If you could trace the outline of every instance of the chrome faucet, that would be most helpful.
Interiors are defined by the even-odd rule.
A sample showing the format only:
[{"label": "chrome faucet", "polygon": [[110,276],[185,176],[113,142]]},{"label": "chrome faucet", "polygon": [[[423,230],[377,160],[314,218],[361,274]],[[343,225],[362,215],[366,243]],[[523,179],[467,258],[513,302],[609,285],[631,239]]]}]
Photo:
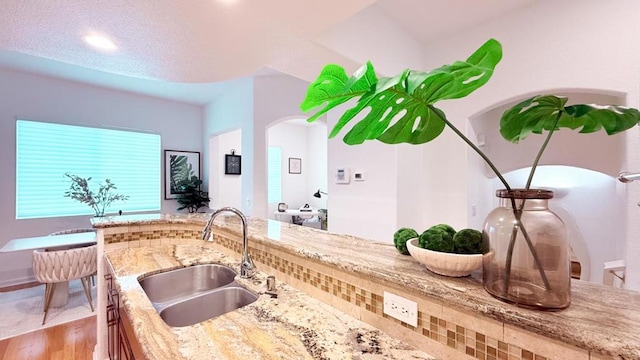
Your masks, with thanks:
[{"label": "chrome faucet", "polygon": [[243,237],[243,242],[242,257],[240,271],[241,278],[250,278],[256,273],[256,267],[248,251],[247,222],[245,215],[238,209],[231,207],[223,207],[213,212],[202,232],[202,238],[204,241],[208,241],[212,233],[212,225],[215,218],[222,212],[231,212],[240,217],[242,223]]}]

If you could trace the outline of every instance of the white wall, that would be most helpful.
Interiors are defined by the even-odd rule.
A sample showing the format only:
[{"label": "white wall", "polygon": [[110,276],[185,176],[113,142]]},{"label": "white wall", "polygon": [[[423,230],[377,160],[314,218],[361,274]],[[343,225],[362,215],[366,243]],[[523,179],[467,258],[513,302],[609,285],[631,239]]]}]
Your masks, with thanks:
[{"label": "white wall", "polygon": [[306,93],[308,83],[302,80],[283,74],[284,75],[256,77],[254,85],[254,116],[251,136],[253,148],[251,153],[244,147],[246,135],[243,129],[243,147],[244,151],[243,162],[246,155],[252,156],[253,177],[252,188],[252,216],[267,218],[267,133],[267,129],[273,122],[284,118],[297,117],[304,117],[299,107]]},{"label": "white wall", "polygon": [[[571,0],[562,2],[546,0],[535,2],[531,6],[517,11],[461,34],[428,45],[426,70],[442,64],[465,58],[491,36],[503,43],[504,56],[492,79],[487,85],[465,99],[447,102],[440,105],[450,120],[464,130],[468,119],[485,110],[525,94],[552,89],[598,89],[610,93],[625,93],[627,106],[638,107],[640,94],[640,23],[636,18],[640,10],[640,2],[629,0],[612,2]],[[483,197],[482,193],[463,193],[475,180],[467,177],[470,173],[466,167],[467,157],[474,157],[458,139],[451,136],[447,141],[438,141],[425,147],[425,153],[449,155],[436,157],[433,162],[425,162],[427,174],[455,181],[439,181],[438,190],[450,194],[449,200],[433,198],[432,214],[446,201],[451,213],[468,215],[470,206]],[[627,288],[640,289],[640,225],[636,203],[640,197],[640,185],[634,183],[621,190],[627,194],[626,218],[618,219],[620,226],[626,228]],[[625,158],[620,165],[620,170],[640,171],[640,139],[637,128],[625,133]],[[441,170],[448,164],[457,164],[447,168],[447,177],[441,176]]]},{"label": "white wall", "polygon": [[[329,231],[350,234],[379,241],[392,242],[392,235],[400,227],[406,226],[424,230],[428,222],[422,200],[429,191],[423,180],[421,163],[424,157],[419,147],[408,145],[388,145],[377,142],[370,142],[356,146],[345,145],[341,139],[351,126],[350,124],[343,132],[329,142],[329,182],[328,187]],[[318,38],[318,42],[352,59],[361,65],[370,59],[380,76],[392,76],[405,68],[420,68],[425,61],[423,47],[408,35],[402,28],[388,19],[378,6],[374,4]],[[350,167],[352,171],[362,171],[365,175],[365,182],[352,182],[348,185],[336,184],[334,178],[336,169],[343,166]],[[339,117],[348,107],[343,106],[327,114],[329,133]],[[354,69],[348,64],[343,63],[349,75]]]},{"label": "white wall", "polygon": [[240,209],[242,205],[242,175],[235,175],[225,174],[225,154],[231,154],[231,149],[235,149],[234,155],[242,155],[242,130],[240,129],[216,135],[211,137],[209,144],[210,163],[209,182],[209,196],[211,200],[208,206],[212,209],[231,206]]},{"label": "white wall", "polygon": [[[202,151],[202,139],[200,135],[202,120],[202,107],[185,104],[91,86],[64,80],[7,70],[0,68],[0,141],[1,161],[3,170],[0,176],[0,189],[4,198],[0,206],[0,246],[6,244],[10,239],[45,235],[56,230],[89,226],[89,216],[20,220],[15,220],[15,122],[17,118],[75,125],[102,126],[138,129],[157,132],[162,136],[162,149]],[[0,254],[0,287],[31,280],[31,252],[26,252]],[[162,200],[162,212],[174,212],[178,205],[174,200]]]},{"label": "white wall", "polygon": [[[213,102],[205,107],[204,136],[207,140],[212,136],[236,129],[242,129],[242,172],[241,179],[242,187],[241,210],[248,216],[267,217],[267,198],[266,194],[267,174],[266,170],[267,156],[267,128],[271,123],[280,119],[294,116],[302,117],[299,105],[304,97],[308,83],[284,74],[280,75],[240,79],[228,82],[228,87],[224,94]],[[208,171],[210,155],[208,147],[205,156]]]},{"label": "white wall", "polygon": [[[308,169],[312,167],[309,163],[307,148],[307,131],[306,127],[282,122],[268,128],[268,146],[276,146],[281,148],[281,186],[282,202],[286,203],[291,209],[296,209],[307,203],[312,194],[307,192]],[[288,170],[288,164],[289,158],[301,158],[302,169],[301,174],[290,174]],[[276,219],[273,213],[277,210],[277,203],[269,203],[267,211],[268,218]]]},{"label": "white wall", "polygon": [[[254,86],[252,78],[244,78],[228,82],[226,91],[213,102],[207,105],[204,110],[203,139],[208,143],[211,138],[227,132],[241,129],[242,167],[240,179],[241,185],[241,196],[239,208],[247,215],[251,215],[251,206],[246,202],[252,198],[253,156],[253,119],[254,113],[253,98]],[[215,178],[219,176],[210,171],[210,164],[224,164],[224,153],[210,154],[211,143],[206,149],[204,160],[206,174],[211,174]],[[209,204],[212,209],[220,200],[213,199],[215,201]],[[210,180],[207,185],[211,186]]]},{"label": "white wall", "polygon": [[[306,126],[284,121],[268,128],[268,146],[276,146],[281,148],[282,154],[281,162],[282,173],[281,177],[282,201],[292,209],[297,209],[307,204],[316,209],[327,207],[327,197],[323,195],[319,200],[312,195],[319,189],[326,192],[327,147],[326,126],[322,123]],[[302,174],[289,174],[288,165],[289,158],[300,158],[302,162]],[[267,218],[275,219],[274,213],[277,209],[278,203],[268,203]]]},{"label": "white wall", "polygon": [[[307,127],[307,155],[309,166],[307,166],[307,193],[312,194],[319,190],[327,193],[328,179],[328,135],[326,123],[320,120],[315,122],[315,126]],[[312,196],[308,196],[308,203],[313,207],[317,209],[328,209],[328,196],[323,194],[321,198],[316,198]]]},{"label": "white wall", "polygon": [[[328,142],[328,157],[329,231],[353,235],[373,240],[391,242],[393,234],[396,230],[397,208],[397,157],[398,147],[388,145],[375,141],[369,142],[356,146],[350,146],[342,143],[342,134]],[[350,184],[339,184],[335,182],[336,172],[338,168],[350,168],[352,178],[354,170],[363,171],[366,175],[366,181],[356,182],[351,178]],[[327,123],[329,129],[333,128],[342,113],[354,104],[350,102],[340,106],[327,114]]]},{"label": "white wall", "polygon": [[[330,48],[362,65],[368,61],[372,62],[377,72],[386,76],[391,76],[407,68],[420,68],[425,61],[422,46],[405,32],[402,28],[388,18],[376,3],[356,14],[347,21],[338,25],[318,38],[317,42]],[[339,63],[346,68],[348,73],[356,70],[356,68],[349,68],[351,64]]]}]

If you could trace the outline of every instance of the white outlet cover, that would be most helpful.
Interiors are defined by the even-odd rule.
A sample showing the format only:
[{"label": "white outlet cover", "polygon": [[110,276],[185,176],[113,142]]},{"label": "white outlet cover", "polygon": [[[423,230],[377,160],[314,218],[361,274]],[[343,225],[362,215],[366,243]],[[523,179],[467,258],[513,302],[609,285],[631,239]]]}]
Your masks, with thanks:
[{"label": "white outlet cover", "polygon": [[417,315],[418,311],[416,302],[412,301],[389,292],[383,291],[383,313],[395,318],[412,326],[417,328]]}]

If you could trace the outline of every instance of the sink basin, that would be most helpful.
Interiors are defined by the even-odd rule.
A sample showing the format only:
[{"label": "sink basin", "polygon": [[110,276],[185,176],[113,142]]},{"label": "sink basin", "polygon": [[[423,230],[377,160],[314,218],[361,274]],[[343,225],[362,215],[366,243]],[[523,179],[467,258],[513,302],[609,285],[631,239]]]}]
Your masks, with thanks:
[{"label": "sink basin", "polygon": [[151,275],[138,281],[150,300],[154,303],[164,303],[175,302],[185,298],[192,297],[233,283],[236,273],[234,270],[226,266],[215,264],[203,264],[177,269]]},{"label": "sink basin", "polygon": [[258,297],[250,291],[240,287],[226,287],[203,294],[169,305],[160,311],[160,316],[169,326],[176,327],[180,327],[192,325],[221,315],[235,310],[250,304],[256,301]]}]

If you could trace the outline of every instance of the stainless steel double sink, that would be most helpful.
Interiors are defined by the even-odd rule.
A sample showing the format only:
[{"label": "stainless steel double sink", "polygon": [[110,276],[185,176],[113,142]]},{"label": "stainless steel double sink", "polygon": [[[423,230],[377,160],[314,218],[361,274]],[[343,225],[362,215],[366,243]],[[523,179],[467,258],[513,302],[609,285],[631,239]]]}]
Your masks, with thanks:
[{"label": "stainless steel double sink", "polygon": [[235,310],[255,302],[258,297],[253,293],[238,285],[234,280],[236,272],[229,267],[217,264],[203,264],[168,271],[144,277],[138,281],[161,317],[169,326],[180,327],[192,325],[221,315]]}]

